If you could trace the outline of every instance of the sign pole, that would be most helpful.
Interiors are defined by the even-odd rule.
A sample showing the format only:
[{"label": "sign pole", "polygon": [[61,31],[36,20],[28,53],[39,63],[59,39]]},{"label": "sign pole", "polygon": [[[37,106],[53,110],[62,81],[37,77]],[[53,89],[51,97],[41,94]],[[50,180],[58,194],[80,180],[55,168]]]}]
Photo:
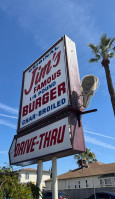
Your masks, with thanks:
[{"label": "sign pole", "polygon": [[52,158],[52,194],[53,198],[52,196],[53,199],[58,199],[58,187],[57,174],[57,158],[58,157],[54,156]]},{"label": "sign pole", "polygon": [[[37,186],[38,186],[40,190],[40,195],[42,191],[42,176],[43,164],[42,160],[40,160],[38,161],[37,172]],[[42,199],[42,196],[39,196],[39,199]]]}]

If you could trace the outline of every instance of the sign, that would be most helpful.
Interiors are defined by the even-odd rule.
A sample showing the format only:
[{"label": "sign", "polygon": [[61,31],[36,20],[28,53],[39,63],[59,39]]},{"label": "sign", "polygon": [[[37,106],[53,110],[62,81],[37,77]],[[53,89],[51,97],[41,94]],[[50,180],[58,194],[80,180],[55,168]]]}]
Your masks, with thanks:
[{"label": "sign", "polygon": [[37,159],[41,157],[47,156],[50,154],[62,152],[65,150],[72,149],[72,146],[70,137],[69,126],[68,117],[47,126],[33,132],[24,136],[22,136],[16,139],[14,139],[9,152],[10,154],[10,160],[11,164],[16,164],[20,162],[26,162],[33,159]]},{"label": "sign", "polygon": [[29,133],[25,131],[25,136],[22,132],[22,135],[20,134],[15,135],[10,148],[9,153],[9,157],[10,163],[11,165],[24,166],[32,164],[38,163],[38,160],[46,161],[51,160],[53,155],[54,155],[58,158],[59,158],[83,152],[85,151],[85,144],[82,125],[81,120],[80,123],[80,127],[79,125],[78,116],[77,118],[76,114],[71,112],[69,115],[62,119],[51,124],[34,131],[28,134]]},{"label": "sign", "polygon": [[[56,113],[64,108],[69,106],[73,106],[72,100],[74,97],[74,103],[79,100],[80,90],[80,83],[79,74],[76,55],[75,44],[68,37],[64,36],[45,53],[29,67],[24,71],[23,76],[22,90],[20,107],[18,127],[18,131],[22,129],[32,125],[36,122],[46,118],[51,115]],[[79,105],[78,110],[80,106]]]},{"label": "sign", "polygon": [[25,166],[28,165],[38,163],[38,160],[46,161],[51,160],[53,155],[59,158],[83,152],[85,151],[85,145],[82,124],[80,116],[82,109],[82,103],[80,85],[79,71],[77,61],[75,43],[66,36],[64,36],[57,42],[46,52],[30,66],[24,71],[23,76],[21,96],[19,115],[18,126],[17,132],[18,134],[14,136],[9,152],[9,156],[10,164]]}]

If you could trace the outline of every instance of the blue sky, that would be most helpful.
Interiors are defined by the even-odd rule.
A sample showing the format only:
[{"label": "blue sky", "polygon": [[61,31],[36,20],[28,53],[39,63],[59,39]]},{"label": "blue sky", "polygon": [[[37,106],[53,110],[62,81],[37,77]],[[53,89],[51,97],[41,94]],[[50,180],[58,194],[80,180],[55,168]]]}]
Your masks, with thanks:
[{"label": "blue sky", "polygon": [[[83,125],[86,147],[90,148],[96,155],[98,161],[105,163],[110,163],[115,162],[115,120],[106,83],[105,73],[101,63],[97,64],[93,63],[93,64],[88,63],[88,61],[93,55],[87,45],[89,41],[97,44],[101,35],[106,32],[109,37],[114,37],[115,33],[114,29],[115,25],[115,14],[114,10],[115,4],[114,0],[109,1],[105,0],[90,0],[86,1],[74,0],[42,0],[44,1],[36,0],[3,0],[5,1],[0,0],[0,132],[1,136],[0,141],[0,166],[3,166],[5,162],[9,164],[8,153],[13,137],[16,133],[18,113],[20,99],[22,76],[23,71],[39,57],[61,37],[65,34],[74,41],[76,45],[79,68],[80,78],[89,74],[94,74],[99,78],[100,84],[97,92],[91,102],[90,107],[86,110],[97,108],[97,112],[82,116]],[[58,160],[58,174],[60,174],[77,167],[76,162],[72,156],[64,158]],[[110,68],[114,87],[115,89],[115,59],[111,59]],[[51,166],[51,161],[44,163],[44,169],[48,170]],[[36,165],[30,166],[36,168]]]}]

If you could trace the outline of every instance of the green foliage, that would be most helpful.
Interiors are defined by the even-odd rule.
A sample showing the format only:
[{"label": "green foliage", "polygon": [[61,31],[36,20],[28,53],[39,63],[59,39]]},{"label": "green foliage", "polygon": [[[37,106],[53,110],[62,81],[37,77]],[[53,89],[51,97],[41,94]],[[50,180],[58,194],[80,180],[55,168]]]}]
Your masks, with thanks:
[{"label": "green foliage", "polygon": [[38,199],[40,195],[41,197],[42,194],[40,190],[37,185],[31,182],[29,182],[26,184],[28,185],[26,186],[31,188],[32,195],[34,199],[35,198]]},{"label": "green foliage", "polygon": [[18,173],[13,171],[12,167],[2,167],[4,168],[0,168],[0,199],[4,199],[6,196],[6,198],[23,199],[29,199],[32,198],[31,199],[34,197],[31,197],[32,192],[31,193],[31,188],[26,185],[19,184],[18,175]]},{"label": "green foliage", "polygon": [[96,62],[98,62],[99,59],[97,58],[92,58],[88,61],[91,63]]},{"label": "green foliage", "polygon": [[100,39],[100,43],[97,45],[93,45],[95,44],[89,43],[88,45],[91,49],[94,54],[95,57],[89,60],[89,62],[98,62],[101,58],[107,60],[110,58],[113,58],[115,55],[115,47],[114,45],[115,37],[113,38],[107,38],[107,34],[106,33],[102,35]]},{"label": "green foliage", "polygon": [[91,153],[91,150],[87,148],[86,147],[86,152],[85,152],[78,154],[74,155],[74,159],[75,159],[79,160],[76,162],[78,163],[80,159],[81,161],[81,159],[86,161],[87,164],[94,162],[96,162],[97,161],[96,156],[92,151]]}]

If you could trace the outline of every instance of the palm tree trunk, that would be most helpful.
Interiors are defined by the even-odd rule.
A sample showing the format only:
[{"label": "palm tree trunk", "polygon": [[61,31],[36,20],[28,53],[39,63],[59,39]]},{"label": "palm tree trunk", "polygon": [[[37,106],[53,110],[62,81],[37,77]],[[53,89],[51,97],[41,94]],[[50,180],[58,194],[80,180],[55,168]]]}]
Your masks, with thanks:
[{"label": "palm tree trunk", "polygon": [[115,93],[113,85],[111,76],[109,66],[109,64],[107,63],[103,64],[101,65],[103,65],[105,70],[107,83],[109,92],[111,98],[112,108],[113,106],[114,117],[115,115]]}]

